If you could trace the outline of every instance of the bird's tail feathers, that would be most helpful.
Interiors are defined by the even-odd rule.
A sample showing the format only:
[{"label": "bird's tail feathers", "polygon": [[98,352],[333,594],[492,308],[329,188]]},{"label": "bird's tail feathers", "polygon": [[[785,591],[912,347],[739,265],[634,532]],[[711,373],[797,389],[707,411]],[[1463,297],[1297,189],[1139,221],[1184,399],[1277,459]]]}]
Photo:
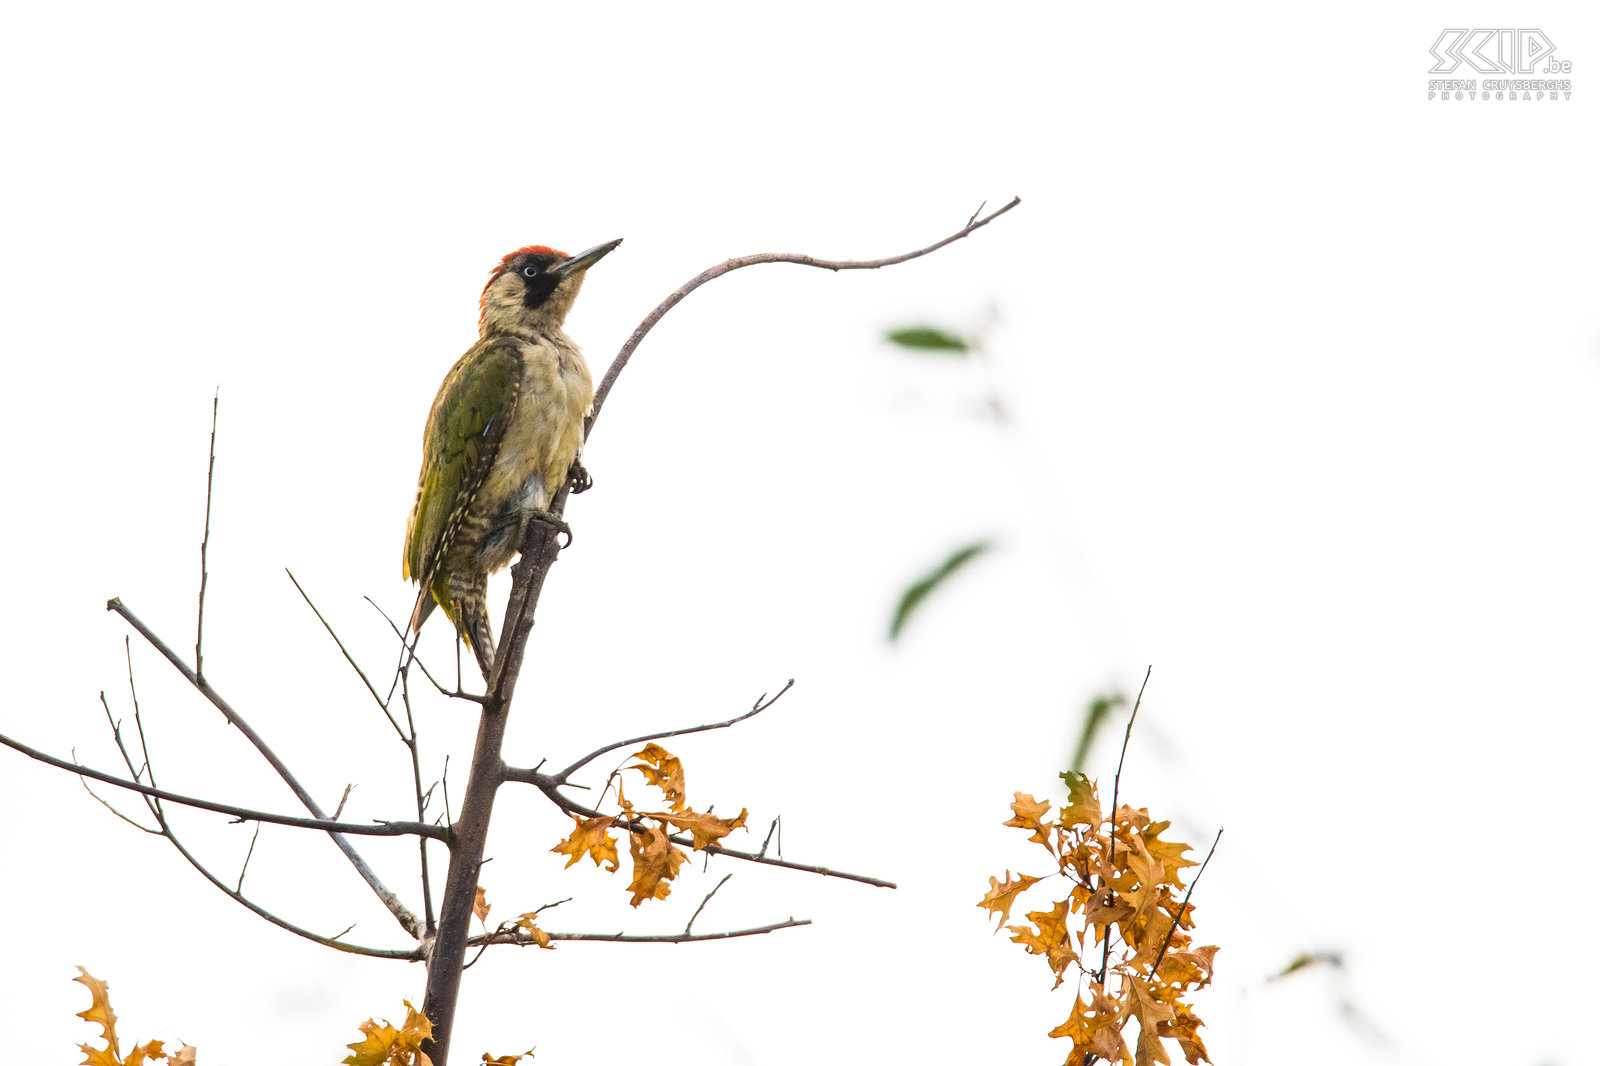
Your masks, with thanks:
[{"label": "bird's tail feathers", "polygon": [[451,616],[458,632],[472,650],[484,679],[488,681],[496,654],[494,637],[487,607],[487,574],[469,572],[450,575],[448,585],[446,613]]}]

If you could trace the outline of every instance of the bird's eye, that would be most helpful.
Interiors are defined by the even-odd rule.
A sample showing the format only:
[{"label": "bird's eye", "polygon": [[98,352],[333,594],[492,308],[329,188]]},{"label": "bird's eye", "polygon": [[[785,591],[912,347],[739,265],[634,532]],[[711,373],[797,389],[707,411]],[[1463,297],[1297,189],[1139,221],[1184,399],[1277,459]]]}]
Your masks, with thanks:
[{"label": "bird's eye", "polygon": [[526,277],[531,278],[536,277],[539,273],[539,268],[535,265],[531,265],[523,266],[521,273]]}]

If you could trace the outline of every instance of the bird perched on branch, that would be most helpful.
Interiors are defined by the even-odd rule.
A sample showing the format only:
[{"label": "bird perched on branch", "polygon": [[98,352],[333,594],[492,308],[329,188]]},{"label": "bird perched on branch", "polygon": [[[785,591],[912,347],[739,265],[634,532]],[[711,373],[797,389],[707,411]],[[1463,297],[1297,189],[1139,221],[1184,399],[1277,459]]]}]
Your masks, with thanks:
[{"label": "bird perched on branch", "polygon": [[593,396],[593,380],[578,348],[561,328],[589,268],[621,243],[619,238],[572,256],[538,244],[507,254],[492,273],[480,300],[479,340],[448,372],[428,414],[418,489],[408,523],[403,565],[404,576],[422,585],[410,621],[410,632],[417,633],[437,603],[472,650],[486,681],[494,661],[495,645],[486,605],[487,575],[506,567],[518,550],[529,520],[541,521],[567,532],[565,524],[549,512],[550,503],[570,476],[576,479],[575,492],[587,486],[587,476],[576,462]]}]

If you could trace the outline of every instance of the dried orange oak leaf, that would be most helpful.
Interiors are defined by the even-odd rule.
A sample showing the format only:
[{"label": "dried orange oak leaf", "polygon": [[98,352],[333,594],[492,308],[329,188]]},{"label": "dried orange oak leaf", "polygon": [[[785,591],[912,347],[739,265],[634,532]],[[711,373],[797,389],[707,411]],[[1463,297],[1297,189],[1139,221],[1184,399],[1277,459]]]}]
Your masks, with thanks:
[{"label": "dried orange oak leaf", "polygon": [[1014,792],[1015,801],[1011,804],[1014,815],[1012,819],[1003,823],[1003,826],[1029,829],[1033,830],[1033,835],[1028,838],[1030,842],[1040,843],[1054,854],[1054,850],[1047,832],[1051,824],[1043,820],[1050,807],[1049,801],[1036,801],[1032,795],[1019,792]]},{"label": "dried orange oak leaf", "polygon": [[649,782],[662,790],[669,806],[674,811],[681,812],[686,809],[686,788],[683,768],[679,759],[654,742],[632,756],[642,761],[627,768],[640,771]]},{"label": "dried orange oak leaf", "polygon": [[78,1045],[86,1057],[82,1066],[143,1066],[161,1059],[177,1066],[193,1066],[195,1049],[184,1044],[177,1052],[169,1054],[165,1050],[163,1041],[155,1040],[132,1048],[125,1059],[120,1054],[115,1028],[117,1019],[110,1005],[108,987],[106,983],[95,978],[79,966],[80,977],[71,979],[86,986],[91,992],[92,999],[91,1006],[76,1016],[102,1027],[102,1038],[108,1046],[103,1049],[94,1049],[86,1045]]},{"label": "dried orange oak leaf", "polygon": [[1084,775],[1074,770],[1061,775],[1067,784],[1070,803],[1061,809],[1058,816],[1058,823],[1064,827],[1087,825],[1092,829],[1097,827],[1104,821],[1094,784]]},{"label": "dried orange oak leaf", "polygon": [[86,1066],[119,1066],[121,1060],[115,1028],[117,1019],[110,1004],[107,984],[89,974],[83,967],[78,966],[80,976],[72,979],[90,990],[92,998],[90,1007],[76,1015],[81,1018],[102,1028],[101,1038],[109,1045],[104,1050],[96,1051],[85,1045],[80,1045],[80,1049],[86,1054]]},{"label": "dried orange oak leaf", "polygon": [[1009,920],[1009,912],[1019,894],[1042,879],[1018,873],[1019,880],[1013,881],[1009,869],[1004,883],[990,876],[990,889],[977,905],[998,915],[996,930]]},{"label": "dried orange oak leaf", "polygon": [[491,1066],[514,1066],[525,1058],[532,1059],[535,1051],[531,1049],[525,1053],[493,1057],[488,1052],[482,1053],[482,1062]]},{"label": "dried orange oak leaf", "polygon": [[492,907],[487,900],[485,890],[482,885],[477,885],[473,908],[473,914],[479,921],[485,923]]},{"label": "dried orange oak leaf", "polygon": [[586,854],[591,858],[595,865],[609,864],[609,870],[614,873],[619,867],[619,857],[616,843],[607,831],[615,821],[614,817],[600,817],[585,819],[572,815],[576,825],[571,835],[560,842],[552,851],[570,856],[565,867],[570,867]]},{"label": "dried orange oak leaf", "polygon": [[[535,923],[538,911],[521,914],[516,924],[521,930],[532,938],[539,947],[553,950],[554,946],[548,933],[539,928]],[[531,1055],[531,1051],[527,1054]]]},{"label": "dried orange oak leaf", "polygon": [[709,814],[703,814],[688,810],[682,813],[653,815],[669,822],[678,829],[691,832],[693,839],[693,849],[697,851],[717,842],[734,830],[744,827],[748,813],[748,809],[742,809],[740,815],[733,819],[721,819]]},{"label": "dried orange oak leaf", "polygon": [[408,1001],[404,1001],[407,1013],[404,1025],[398,1030],[387,1021],[369,1020],[360,1024],[363,1040],[346,1046],[354,1053],[341,1061],[346,1066],[432,1066],[431,1058],[421,1051],[422,1042],[432,1036],[432,1024]]},{"label": "dried orange oak leaf", "polygon": [[634,894],[630,904],[636,907],[647,898],[665,899],[671,892],[668,882],[676,876],[687,855],[671,843],[668,832],[662,826],[651,826],[642,832],[630,834],[630,851],[633,863],[634,878],[628,889]]}]

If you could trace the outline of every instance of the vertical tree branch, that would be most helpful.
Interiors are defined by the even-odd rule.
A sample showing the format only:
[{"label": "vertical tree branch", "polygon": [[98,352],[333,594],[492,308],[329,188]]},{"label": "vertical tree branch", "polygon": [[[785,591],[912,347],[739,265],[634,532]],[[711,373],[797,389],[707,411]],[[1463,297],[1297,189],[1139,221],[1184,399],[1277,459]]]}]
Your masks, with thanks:
[{"label": "vertical tree branch", "polygon": [[197,621],[195,653],[195,676],[203,677],[202,645],[204,600],[208,578],[207,565],[207,555],[214,476],[215,444],[220,387],[213,397],[213,420],[211,429],[208,465],[205,515],[203,537],[200,551],[201,575],[198,594]]},{"label": "vertical tree branch", "polygon": [[[465,961],[473,906],[495,795],[504,779],[505,765],[501,754],[509,709],[542,585],[559,551],[557,533],[549,526],[530,522],[519,563],[515,566],[513,590],[502,628],[502,639],[485,696],[468,782],[457,821],[452,825],[451,854],[440,910],[438,932],[428,957],[428,983],[422,1011],[433,1024],[433,1035],[423,1048],[437,1066],[445,1066]],[[563,489],[551,507],[559,515],[567,493]]]}]

